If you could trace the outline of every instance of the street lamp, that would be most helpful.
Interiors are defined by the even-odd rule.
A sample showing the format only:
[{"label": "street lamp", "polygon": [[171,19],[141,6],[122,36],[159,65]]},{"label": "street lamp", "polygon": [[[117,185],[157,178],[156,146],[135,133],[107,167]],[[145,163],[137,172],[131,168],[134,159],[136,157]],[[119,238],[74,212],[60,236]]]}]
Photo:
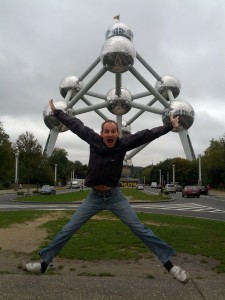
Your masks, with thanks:
[{"label": "street lamp", "polygon": [[57,164],[55,164],[55,172],[54,185],[55,187],[57,184]]},{"label": "street lamp", "polygon": [[16,149],[15,156],[15,190],[18,190],[18,175],[19,171],[18,173],[19,169],[19,151],[20,150]]},{"label": "street lamp", "polygon": [[198,185],[202,185],[202,178],[201,163],[201,155],[198,155],[199,162],[199,166],[198,170],[199,168],[198,177]]},{"label": "street lamp", "polygon": [[173,184],[175,184],[175,166],[173,163],[172,168],[172,172]]},{"label": "street lamp", "polygon": [[159,170],[159,184],[161,185],[162,184],[161,175],[161,170]]}]

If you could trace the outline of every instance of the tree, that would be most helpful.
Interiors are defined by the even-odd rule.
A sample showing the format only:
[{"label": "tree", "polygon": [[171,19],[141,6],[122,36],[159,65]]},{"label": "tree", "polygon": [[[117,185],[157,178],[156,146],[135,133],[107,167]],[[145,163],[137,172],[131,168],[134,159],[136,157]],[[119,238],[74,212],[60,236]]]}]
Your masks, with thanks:
[{"label": "tree", "polygon": [[59,181],[64,185],[66,184],[70,177],[70,172],[72,171],[73,167],[73,163],[67,159],[68,154],[64,149],[60,148],[55,148],[53,151],[52,155],[50,158],[50,164],[53,170],[55,170],[55,165],[57,165],[57,179],[58,183]]},{"label": "tree", "polygon": [[26,133],[19,136],[14,145],[14,149],[19,151],[19,182],[22,183],[35,184],[40,181],[39,180],[39,169],[42,162],[43,157],[42,152],[42,147],[32,133],[26,131]]},{"label": "tree", "polygon": [[204,155],[202,156],[202,160],[203,178],[214,187],[219,187],[224,188],[225,186],[225,141],[224,136],[222,139],[216,140],[212,139],[210,142],[210,146],[204,151]]},{"label": "tree", "polygon": [[12,145],[10,141],[9,140],[9,136],[4,130],[2,122],[0,122],[0,188],[6,188],[10,185],[8,184],[13,181],[14,167],[14,157]]}]

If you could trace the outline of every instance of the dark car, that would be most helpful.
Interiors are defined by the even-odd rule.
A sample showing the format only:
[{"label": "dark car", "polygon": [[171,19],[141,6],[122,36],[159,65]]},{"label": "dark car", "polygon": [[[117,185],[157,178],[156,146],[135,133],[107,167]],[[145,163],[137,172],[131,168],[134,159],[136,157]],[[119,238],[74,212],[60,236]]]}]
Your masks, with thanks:
[{"label": "dark car", "polygon": [[56,191],[54,187],[49,185],[43,185],[40,191],[40,194],[45,195],[51,195],[56,194]]},{"label": "dark car", "polygon": [[183,189],[181,185],[176,185],[176,191],[178,192],[182,192]]},{"label": "dark car", "polygon": [[200,194],[204,195],[208,195],[208,190],[206,186],[198,186],[200,193]]},{"label": "dark car", "polygon": [[182,197],[198,197],[199,199],[200,195],[200,191],[198,187],[199,186],[185,186],[183,190],[182,191]]}]

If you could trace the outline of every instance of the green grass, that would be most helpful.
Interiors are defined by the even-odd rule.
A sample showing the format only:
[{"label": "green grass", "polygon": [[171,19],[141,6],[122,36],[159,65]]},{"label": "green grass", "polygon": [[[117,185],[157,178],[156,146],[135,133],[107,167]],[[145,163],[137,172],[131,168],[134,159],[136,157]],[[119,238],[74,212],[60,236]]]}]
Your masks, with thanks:
[{"label": "green grass", "polygon": [[[99,259],[139,259],[143,257],[152,257],[152,254],[136,236],[132,234],[128,228],[123,223],[108,212],[104,212],[97,215],[102,219],[92,219],[88,222],[74,235],[61,252],[60,256],[69,259],[82,259],[86,260]],[[224,249],[225,245],[225,222],[219,221],[213,221],[202,219],[197,219],[189,217],[182,217],[163,215],[138,213],[138,216],[144,223],[148,227],[152,229],[154,233],[171,245],[180,253],[198,254],[207,257],[211,257],[216,259],[220,262],[216,269],[217,272],[225,272],[225,253]],[[48,230],[48,240],[42,246],[46,246],[48,243],[60,229],[70,218],[72,212],[65,212],[66,217],[56,220],[52,220],[42,226]]]},{"label": "green grass", "polygon": [[6,211],[4,212],[0,212],[0,228],[6,228],[13,224],[18,223],[23,223],[27,221],[31,221],[35,219],[44,215],[48,214],[50,212],[42,211],[16,211],[10,212]]},{"label": "green grass", "polygon": [[[88,195],[89,191],[90,190],[85,190],[82,192],[77,191],[75,192],[70,192],[61,194],[51,195],[34,195],[27,197],[18,197],[17,200],[18,201],[46,203],[53,203],[62,202],[66,203],[73,202],[79,202],[83,200]],[[167,196],[159,195],[150,195],[138,190],[134,188],[122,188],[123,193],[128,197],[130,201],[137,201],[137,200],[153,202],[167,200],[171,197]]]},{"label": "green grass", "polygon": [[[128,228],[118,219],[112,214],[108,212],[103,212],[98,214],[98,219],[93,218],[80,228],[67,244],[60,254],[60,256],[69,259],[82,259],[86,260],[99,259],[139,259],[142,257],[147,257],[151,258],[153,255],[136,236],[132,234]],[[188,217],[138,213],[139,217],[146,226],[153,230],[156,235],[170,244],[176,249],[178,253],[187,253],[195,255],[199,254],[205,257],[211,257],[218,260],[219,264],[216,268],[217,272],[225,273],[225,222],[219,221],[213,221]],[[0,212],[0,228],[5,228],[13,224],[26,222],[50,213],[52,213],[47,211],[16,211],[14,212]],[[47,245],[55,235],[65,224],[70,218],[73,212],[69,211],[64,211],[64,217],[57,219],[52,219],[41,226],[47,230],[48,236],[43,242],[40,248]],[[30,254],[37,259],[37,252]]]}]

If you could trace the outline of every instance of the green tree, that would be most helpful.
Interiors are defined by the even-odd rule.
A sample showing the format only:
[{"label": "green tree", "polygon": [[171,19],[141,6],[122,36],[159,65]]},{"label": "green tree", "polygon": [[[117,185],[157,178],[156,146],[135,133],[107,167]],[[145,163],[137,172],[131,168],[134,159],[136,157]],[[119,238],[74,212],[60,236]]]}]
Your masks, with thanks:
[{"label": "green tree", "polygon": [[21,183],[36,184],[39,180],[39,169],[42,162],[43,157],[42,152],[42,147],[32,133],[26,131],[26,133],[20,135],[13,146],[15,150],[18,149],[19,153],[19,182]]},{"label": "green tree", "polygon": [[14,157],[12,145],[10,141],[9,140],[9,136],[4,130],[2,122],[0,122],[0,188],[7,188],[11,182],[15,181],[14,180],[13,175],[14,177]]},{"label": "green tree", "polygon": [[225,141],[224,136],[222,139],[216,140],[212,139],[208,148],[204,151],[204,155],[202,157],[202,170],[204,181],[205,181],[214,187],[218,187],[223,188],[225,187]]},{"label": "green tree", "polygon": [[55,165],[57,165],[57,182],[61,182],[64,186],[66,184],[70,177],[70,174],[71,172],[74,168],[74,163],[68,160],[67,155],[68,157],[68,154],[64,149],[60,148],[55,148],[53,151],[52,155],[50,158],[50,164],[52,169],[55,170]]}]

